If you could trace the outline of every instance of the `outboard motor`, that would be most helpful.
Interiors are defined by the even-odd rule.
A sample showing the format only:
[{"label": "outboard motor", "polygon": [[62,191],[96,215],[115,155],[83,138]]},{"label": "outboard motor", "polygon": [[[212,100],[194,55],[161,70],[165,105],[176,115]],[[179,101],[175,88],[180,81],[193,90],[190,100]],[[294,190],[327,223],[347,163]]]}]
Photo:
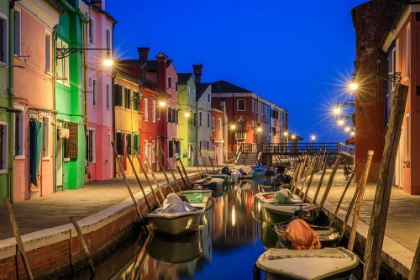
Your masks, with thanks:
[{"label": "outboard motor", "polygon": [[222,170],[222,174],[229,175],[231,175],[231,173],[230,169],[226,166],[227,167],[223,167]]}]

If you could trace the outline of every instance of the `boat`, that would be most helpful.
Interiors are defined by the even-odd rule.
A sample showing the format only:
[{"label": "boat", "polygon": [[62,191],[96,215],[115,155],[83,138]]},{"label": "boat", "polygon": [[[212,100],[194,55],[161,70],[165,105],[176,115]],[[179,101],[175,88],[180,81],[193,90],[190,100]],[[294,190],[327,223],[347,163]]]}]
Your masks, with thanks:
[{"label": "boat", "polygon": [[267,170],[265,166],[263,165],[255,165],[257,166],[252,166],[253,174],[252,172],[253,177],[258,177],[265,176]]},{"label": "boat", "polygon": [[252,209],[256,218],[260,220],[272,224],[276,224],[290,221],[297,216],[301,217],[307,221],[313,222],[315,216],[316,208],[314,204],[302,202],[302,201],[297,195],[292,193],[286,189],[282,189],[290,196],[287,203],[279,204],[275,203],[274,199],[276,194],[282,191],[274,192],[270,192],[258,193],[254,196]]},{"label": "boat", "polygon": [[[337,229],[329,226],[308,225],[315,233],[318,237],[322,248],[329,247],[336,247],[340,237],[340,234]],[[283,238],[283,234],[284,234],[286,229],[290,223],[288,222],[286,223],[275,224],[273,228],[276,233],[278,237],[278,240],[283,247],[291,249],[292,245],[290,241]]]},{"label": "boat", "polygon": [[195,207],[199,209],[207,209],[211,206],[212,202],[211,198],[212,196],[213,191],[209,189],[194,189],[190,190],[184,190],[179,193],[184,196],[187,199],[188,203]]},{"label": "boat", "polygon": [[213,191],[214,192],[219,192],[223,191],[224,182],[225,182],[223,178],[219,178],[210,176],[206,177],[206,178],[198,180],[193,183],[193,189],[208,189]]},{"label": "boat", "polygon": [[175,235],[190,231],[194,231],[198,230],[204,211],[201,209],[196,208],[187,202],[181,200],[181,198],[174,193],[170,193],[164,201],[162,206],[147,214],[146,217],[152,224],[155,231],[162,232]]},{"label": "boat", "polygon": [[164,262],[168,263],[177,264],[189,262],[200,258],[203,253],[203,249],[201,243],[201,236],[200,231],[193,231],[179,237],[175,238],[171,235],[164,234],[156,232],[153,236],[148,244],[147,243],[146,249],[148,253],[153,259]]},{"label": "boat", "polygon": [[256,267],[263,272],[266,280],[275,280],[280,279],[284,280],[293,279],[310,279],[314,280],[323,279],[349,279],[353,271],[359,264],[359,258],[351,251],[341,247],[327,248],[308,250],[294,250],[283,248],[270,248],[259,257],[256,263]]}]

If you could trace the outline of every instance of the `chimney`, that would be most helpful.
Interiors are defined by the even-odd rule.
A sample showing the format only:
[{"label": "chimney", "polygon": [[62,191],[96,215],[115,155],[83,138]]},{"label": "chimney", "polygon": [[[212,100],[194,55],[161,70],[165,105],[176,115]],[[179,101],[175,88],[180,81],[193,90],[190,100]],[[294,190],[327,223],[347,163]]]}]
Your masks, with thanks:
[{"label": "chimney", "polygon": [[139,53],[139,60],[142,61],[146,61],[148,60],[148,56],[150,51],[150,48],[148,47],[138,47],[137,49]]},{"label": "chimney", "polygon": [[92,5],[93,5],[102,11],[105,11],[105,0],[91,0]]},{"label": "chimney", "polygon": [[201,64],[193,64],[193,71],[195,78],[195,80],[196,84],[202,83],[201,82],[202,71],[203,65]]},{"label": "chimney", "polygon": [[161,52],[157,55],[156,54],[157,64],[157,72],[158,88],[163,91],[166,92],[167,92],[167,67],[166,69],[167,56]]}]

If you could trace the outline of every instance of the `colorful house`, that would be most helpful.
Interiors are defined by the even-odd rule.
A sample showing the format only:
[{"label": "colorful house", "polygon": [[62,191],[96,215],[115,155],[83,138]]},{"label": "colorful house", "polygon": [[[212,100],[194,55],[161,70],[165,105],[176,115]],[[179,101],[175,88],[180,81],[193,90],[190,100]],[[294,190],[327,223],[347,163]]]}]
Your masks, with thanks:
[{"label": "colorful house", "polygon": [[116,21],[109,13],[105,12],[105,0],[100,1],[89,2],[85,1],[89,8],[87,15],[88,21],[85,42],[85,47],[89,49],[85,53],[86,61],[85,59],[86,66],[83,75],[85,75],[84,106],[86,145],[86,159],[88,180],[105,180],[114,177],[114,158],[113,149],[110,142],[114,140],[113,119],[112,90],[112,67],[104,65],[103,61],[105,57],[113,52],[113,28]]},{"label": "colorful house", "polygon": [[83,58],[81,52],[72,50],[83,48],[83,31],[88,21],[85,16],[88,11],[88,7],[84,2],[73,0],[71,1],[61,1],[61,5],[65,8],[65,12],[60,15],[59,23],[53,37],[54,39],[56,55],[54,62],[54,71],[55,95],[54,104],[56,112],[54,123],[55,123],[54,132],[53,145],[55,152],[56,171],[55,188],[65,190],[82,188],[84,185],[84,181],[86,170],[86,147],[84,110],[83,101],[84,91]]},{"label": "colorful house", "polygon": [[52,88],[54,76],[53,63],[53,37],[55,33],[54,27],[58,24],[60,13],[64,12],[63,8],[56,4],[44,1],[34,2],[27,0],[16,2],[14,12],[14,31],[14,58],[13,62],[14,68],[14,107],[18,112],[14,116],[15,129],[13,146],[9,147],[14,151],[14,174],[22,174],[14,177],[14,201],[21,201],[53,193],[54,189],[54,134],[55,121],[54,94]]},{"label": "colorful house", "polygon": [[211,111],[212,107],[211,98],[212,92],[210,83],[201,83],[201,80],[197,80],[196,76],[196,87],[197,119],[197,145],[198,143],[197,152],[197,160],[196,158],[197,165],[204,165],[209,166],[211,163],[209,158],[211,149],[211,138],[212,134],[211,119]]},{"label": "colorful house", "polygon": [[193,166],[196,153],[197,131],[196,92],[196,87],[192,73],[178,73],[178,104],[180,112],[178,122],[178,126],[180,138],[180,157],[184,166]]},{"label": "colorful house", "polygon": [[213,165],[221,165],[225,162],[224,159],[224,146],[223,127],[222,123],[223,117],[223,111],[220,109],[212,108],[211,113],[211,126],[212,130],[211,145],[211,149],[209,153]]}]

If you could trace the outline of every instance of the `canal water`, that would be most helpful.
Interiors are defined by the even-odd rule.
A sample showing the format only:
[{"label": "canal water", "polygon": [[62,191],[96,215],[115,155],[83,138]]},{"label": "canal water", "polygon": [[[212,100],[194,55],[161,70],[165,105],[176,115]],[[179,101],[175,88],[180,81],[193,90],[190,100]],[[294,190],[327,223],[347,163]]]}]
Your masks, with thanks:
[{"label": "canal water", "polygon": [[[254,279],[254,265],[259,256],[269,248],[274,247],[279,247],[277,236],[272,227],[253,218],[252,211],[252,201],[255,194],[259,192],[258,183],[250,180],[240,182],[213,199],[213,205],[205,214],[199,231],[177,238],[155,233],[142,238],[121,250],[110,260],[97,269],[97,279],[119,279],[123,280],[154,279],[215,279],[219,280],[226,279]],[[263,273],[258,272],[259,279],[264,279]]]}]

